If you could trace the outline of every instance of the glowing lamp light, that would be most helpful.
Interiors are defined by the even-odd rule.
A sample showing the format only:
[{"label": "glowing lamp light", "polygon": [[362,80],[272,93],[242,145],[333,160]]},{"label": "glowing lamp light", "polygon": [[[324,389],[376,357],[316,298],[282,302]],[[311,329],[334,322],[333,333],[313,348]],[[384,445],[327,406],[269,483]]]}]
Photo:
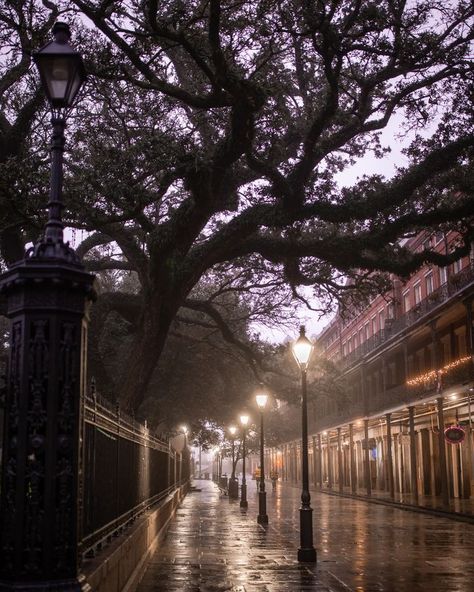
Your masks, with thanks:
[{"label": "glowing lamp light", "polygon": [[262,392],[256,395],[256,401],[259,408],[259,409],[263,411],[267,403],[268,399],[268,395]]},{"label": "glowing lamp light", "polygon": [[300,330],[300,335],[298,339],[293,343],[292,347],[292,351],[295,359],[299,366],[303,368],[307,366],[313,350],[313,345],[311,341],[306,337],[305,332],[305,327],[301,325]]},{"label": "glowing lamp light", "polygon": [[243,414],[243,415],[240,416],[240,421],[242,425],[243,426],[247,426],[249,422],[249,418],[250,419],[248,415]]},{"label": "glowing lamp light", "polygon": [[232,435],[230,436],[235,436],[235,435],[237,431],[237,427],[232,425],[228,428],[229,432]]}]

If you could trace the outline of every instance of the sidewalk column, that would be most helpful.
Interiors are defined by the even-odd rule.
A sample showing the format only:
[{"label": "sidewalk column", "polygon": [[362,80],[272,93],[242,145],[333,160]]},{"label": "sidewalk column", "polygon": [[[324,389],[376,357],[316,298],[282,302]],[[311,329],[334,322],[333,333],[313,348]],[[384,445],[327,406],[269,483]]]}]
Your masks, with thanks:
[{"label": "sidewalk column", "polygon": [[394,499],[395,495],[394,486],[393,461],[392,450],[392,445],[391,422],[391,413],[387,413],[385,417],[386,417],[387,443],[387,469],[388,475],[389,491],[391,499]]},{"label": "sidewalk column", "polygon": [[353,425],[351,422],[349,425],[349,443],[350,465],[350,476],[351,490],[352,494],[356,494],[356,473],[355,469],[354,446],[353,429]]},{"label": "sidewalk column", "polygon": [[332,465],[331,452],[330,437],[330,433],[328,430],[327,435],[327,461],[328,483],[328,489],[332,489],[333,482]]},{"label": "sidewalk column", "polygon": [[337,428],[338,446],[338,472],[339,488],[339,492],[343,493],[343,477],[342,454],[342,449],[341,428],[339,427]]},{"label": "sidewalk column", "polygon": [[365,482],[366,486],[367,496],[371,496],[372,491],[370,469],[370,460],[369,437],[369,419],[364,419],[365,447],[364,456],[365,460],[364,464],[365,470]]},{"label": "sidewalk column", "polygon": [[322,443],[321,434],[317,434],[318,444],[318,478],[320,490],[322,488],[323,484],[323,475],[322,464],[323,460],[322,453]]},{"label": "sidewalk column", "polygon": [[447,469],[446,454],[444,434],[444,420],[443,397],[437,397],[438,422],[439,432],[438,431],[439,456],[441,485],[441,493],[443,505],[448,507],[449,503],[449,495],[447,475]]},{"label": "sidewalk column", "polygon": [[318,469],[317,455],[318,453],[316,441],[316,436],[312,436],[313,461],[313,483],[315,487],[317,485]]},{"label": "sidewalk column", "polygon": [[415,409],[413,405],[408,408],[409,412],[410,440],[410,449],[411,481],[411,487],[414,498],[415,503],[418,504],[418,492],[417,469],[416,437],[414,415]]}]

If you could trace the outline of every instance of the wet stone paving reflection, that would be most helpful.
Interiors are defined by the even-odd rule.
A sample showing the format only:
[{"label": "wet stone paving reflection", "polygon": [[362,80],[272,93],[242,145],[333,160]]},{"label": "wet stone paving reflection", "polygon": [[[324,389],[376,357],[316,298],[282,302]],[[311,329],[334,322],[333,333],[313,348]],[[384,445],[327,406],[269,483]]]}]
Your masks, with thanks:
[{"label": "wet stone paving reflection", "polygon": [[269,525],[265,527],[257,524],[258,503],[255,482],[248,481],[248,511],[240,510],[239,501],[222,496],[212,481],[196,480],[193,484],[202,491],[189,492],[171,523],[166,537],[152,557],[137,592],[285,592],[289,591],[344,592],[418,592],[474,592],[474,525],[429,515],[312,492],[312,505],[314,509],[314,540],[318,555],[317,566],[297,563],[296,554],[299,543],[299,489],[286,484],[279,484],[276,492],[267,491],[267,506]]}]

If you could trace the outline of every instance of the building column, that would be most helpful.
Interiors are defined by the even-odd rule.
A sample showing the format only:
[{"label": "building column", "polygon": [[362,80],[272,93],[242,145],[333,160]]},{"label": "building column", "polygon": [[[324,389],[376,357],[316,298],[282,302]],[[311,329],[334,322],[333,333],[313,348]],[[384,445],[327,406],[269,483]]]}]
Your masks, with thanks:
[{"label": "building column", "polygon": [[355,462],[354,453],[354,444],[353,429],[353,425],[351,422],[349,425],[349,446],[350,468],[350,477],[351,491],[354,495],[357,489],[356,480]]},{"label": "building column", "polygon": [[369,438],[369,420],[365,418],[364,423],[364,429],[365,445],[366,443],[364,454],[364,461],[365,459],[364,465],[365,481],[367,496],[371,496],[372,491],[370,469],[370,461]]},{"label": "building column", "polygon": [[330,435],[330,432],[328,430],[327,435],[327,460],[328,482],[328,489],[332,489],[333,481],[332,467],[331,456]]},{"label": "building column", "polygon": [[392,445],[391,422],[391,413],[387,413],[385,417],[386,417],[386,426],[387,448],[387,464],[386,464],[388,475],[389,490],[391,499],[394,499],[394,479],[393,468]]},{"label": "building column", "polygon": [[410,455],[411,477],[411,484],[412,494],[414,498],[415,503],[418,504],[418,490],[417,467],[416,435],[415,426],[415,418],[414,420],[415,406],[408,406],[409,416],[410,440]]},{"label": "building column", "polygon": [[287,443],[285,452],[286,462],[286,481],[289,482],[291,481],[291,451],[290,444],[288,444]]},{"label": "building column", "polygon": [[319,458],[318,467],[318,478],[320,490],[322,488],[323,484],[323,480],[322,463],[323,459],[322,454],[322,445],[321,434],[317,434],[318,444],[318,460]]},{"label": "building column", "polygon": [[442,501],[445,506],[449,506],[449,494],[447,474],[447,467],[445,443],[444,432],[444,416],[443,403],[444,399],[441,396],[437,398],[438,424],[439,429],[438,433],[439,453],[441,488]]},{"label": "building column", "polygon": [[294,444],[290,443],[289,447],[290,469],[290,480],[291,482],[295,481],[295,464],[293,452]]},{"label": "building column", "polygon": [[338,448],[338,472],[339,488],[339,492],[343,493],[343,474],[342,453],[342,449],[341,428],[339,427],[337,428]]},{"label": "building column", "polygon": [[316,436],[312,436],[313,456],[313,482],[315,487],[317,484],[318,469],[317,466],[318,465],[317,458],[317,451]]}]

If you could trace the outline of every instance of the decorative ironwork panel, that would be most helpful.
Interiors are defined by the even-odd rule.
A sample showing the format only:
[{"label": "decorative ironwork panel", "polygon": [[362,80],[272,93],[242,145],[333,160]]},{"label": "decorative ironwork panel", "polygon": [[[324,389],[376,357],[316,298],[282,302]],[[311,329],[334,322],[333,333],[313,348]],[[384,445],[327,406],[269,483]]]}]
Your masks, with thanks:
[{"label": "decorative ironwork panel", "polygon": [[16,502],[16,497],[18,478],[19,413],[19,401],[22,360],[23,325],[22,321],[17,321],[12,324],[10,346],[9,382],[7,390],[5,426],[3,452],[3,497],[2,502],[4,509],[3,531],[0,535],[1,539],[1,549],[2,565],[0,571],[11,571],[14,566],[14,559],[17,513],[19,509]]}]

